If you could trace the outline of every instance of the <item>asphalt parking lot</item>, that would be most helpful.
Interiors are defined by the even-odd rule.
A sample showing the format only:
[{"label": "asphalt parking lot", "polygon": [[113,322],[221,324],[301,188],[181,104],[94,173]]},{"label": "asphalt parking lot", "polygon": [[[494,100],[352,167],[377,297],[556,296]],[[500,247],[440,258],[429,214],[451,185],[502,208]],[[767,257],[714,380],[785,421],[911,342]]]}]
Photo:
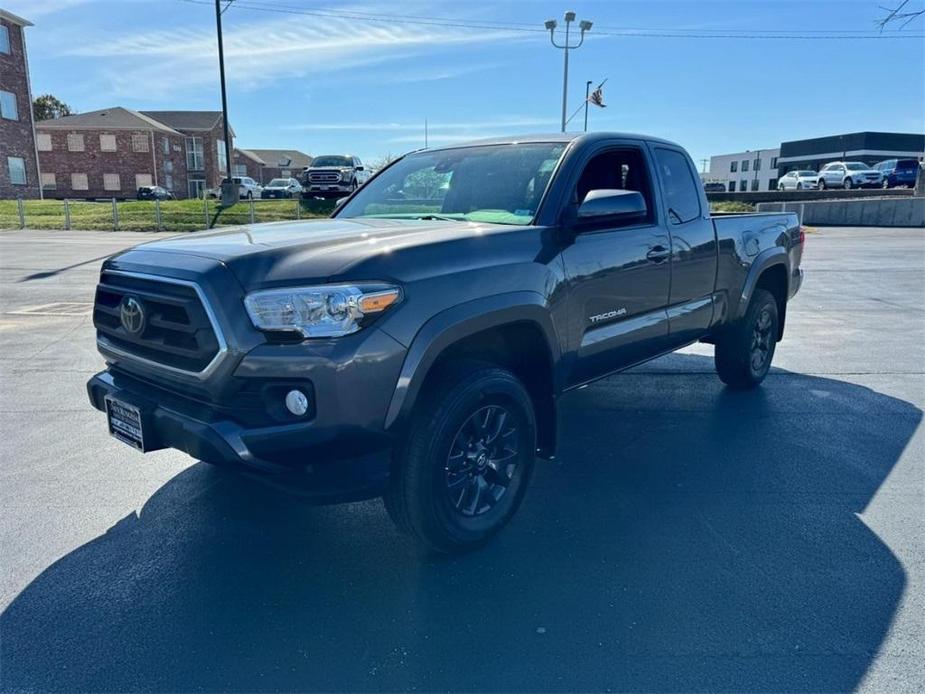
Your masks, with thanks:
[{"label": "asphalt parking lot", "polygon": [[921,691],[925,686],[925,342],[925,230],[823,229],[807,237],[805,286],[792,305],[772,375],[756,393],[726,391],[713,372],[711,348],[699,345],[568,395],[562,401],[560,456],[555,463],[541,463],[520,514],[493,545],[454,560],[423,554],[394,530],[379,502],[312,508],[168,450],[142,457],[107,436],[103,416],[88,405],[83,383],[100,366],[89,315],[96,273],[104,256],[155,235],[91,232],[2,232],[0,242],[0,685],[4,691],[145,691],[412,690],[555,691]]}]

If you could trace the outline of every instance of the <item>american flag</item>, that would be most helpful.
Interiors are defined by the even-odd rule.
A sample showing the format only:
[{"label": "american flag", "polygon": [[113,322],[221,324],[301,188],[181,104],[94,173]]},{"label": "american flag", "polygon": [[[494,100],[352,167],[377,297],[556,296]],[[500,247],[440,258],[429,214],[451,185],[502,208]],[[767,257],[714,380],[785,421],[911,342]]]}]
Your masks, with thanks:
[{"label": "american flag", "polygon": [[603,102],[603,94],[602,89],[603,83],[593,91],[589,97],[589,102],[592,104],[605,109],[606,105]]}]

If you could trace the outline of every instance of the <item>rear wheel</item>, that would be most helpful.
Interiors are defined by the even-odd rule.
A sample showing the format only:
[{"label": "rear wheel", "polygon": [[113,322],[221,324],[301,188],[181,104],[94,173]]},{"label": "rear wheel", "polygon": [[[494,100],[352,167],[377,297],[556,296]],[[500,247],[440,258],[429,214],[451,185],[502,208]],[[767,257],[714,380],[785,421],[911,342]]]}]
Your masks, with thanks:
[{"label": "rear wheel", "polygon": [[770,292],[756,288],[744,317],[730,326],[717,338],[715,348],[715,364],[718,375],[724,383],[733,388],[744,389],[756,387],[763,381],[769,371],[774,354],[779,330],[779,317],[776,299]]},{"label": "rear wheel", "polygon": [[399,455],[384,501],[388,512],[399,528],[430,548],[442,552],[463,551],[482,544],[507,524],[520,505],[532,472],[535,454],[536,426],[531,400],[521,382],[509,371],[479,362],[460,362],[439,374],[437,382],[416,408],[405,444]]}]

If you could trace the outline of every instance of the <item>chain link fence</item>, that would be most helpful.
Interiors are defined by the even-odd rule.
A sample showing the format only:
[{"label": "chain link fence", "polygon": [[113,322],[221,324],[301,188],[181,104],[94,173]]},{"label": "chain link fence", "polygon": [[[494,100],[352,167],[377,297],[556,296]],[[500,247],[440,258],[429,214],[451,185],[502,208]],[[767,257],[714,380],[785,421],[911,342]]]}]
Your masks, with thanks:
[{"label": "chain link fence", "polygon": [[334,201],[317,199],[255,200],[242,201],[228,208],[222,208],[217,200],[126,201],[110,200],[93,201],[73,200],[19,200],[0,201],[0,229],[40,229],[136,231],[195,231],[218,227],[328,217],[334,209]]}]

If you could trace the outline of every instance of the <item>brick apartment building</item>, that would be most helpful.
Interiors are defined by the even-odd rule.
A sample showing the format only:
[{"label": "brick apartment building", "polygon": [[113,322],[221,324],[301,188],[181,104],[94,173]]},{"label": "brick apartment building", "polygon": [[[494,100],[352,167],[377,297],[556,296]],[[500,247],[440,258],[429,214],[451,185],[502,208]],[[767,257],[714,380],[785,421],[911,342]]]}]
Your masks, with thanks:
[{"label": "brick apartment building", "polygon": [[175,111],[141,112],[115,107],[36,123],[36,142],[42,174],[41,179],[45,197],[66,198],[134,197],[139,186],[159,185],[170,190],[179,198],[198,197],[205,188],[217,186],[225,173],[221,112]]},{"label": "brick apartment building", "polygon": [[40,198],[41,193],[32,109],[32,99],[29,77],[24,28],[33,24],[0,8],[0,198]]},{"label": "brick apartment building", "polygon": [[312,157],[298,150],[266,149],[249,149],[249,153],[264,162],[259,177],[247,174],[264,184],[275,178],[284,178],[293,177],[299,179],[303,169],[311,165]]}]

